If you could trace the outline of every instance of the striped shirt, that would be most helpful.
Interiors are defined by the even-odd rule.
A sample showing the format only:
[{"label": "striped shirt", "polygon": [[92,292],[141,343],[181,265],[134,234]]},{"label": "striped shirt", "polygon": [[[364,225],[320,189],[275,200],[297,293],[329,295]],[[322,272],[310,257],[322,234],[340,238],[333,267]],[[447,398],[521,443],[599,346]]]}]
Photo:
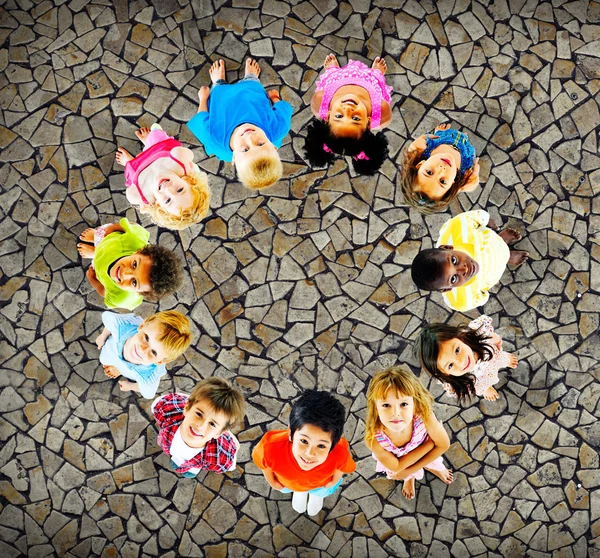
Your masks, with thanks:
[{"label": "striped shirt", "polygon": [[449,307],[455,310],[463,312],[468,311],[486,303],[489,297],[488,291],[499,282],[501,277],[505,270],[510,254],[508,246],[500,236],[487,227],[489,215],[486,211],[476,210],[459,214],[445,223],[442,227],[439,239],[436,246],[451,245],[457,250],[467,253],[480,265],[480,271],[469,282],[448,292],[443,293],[444,300]]}]

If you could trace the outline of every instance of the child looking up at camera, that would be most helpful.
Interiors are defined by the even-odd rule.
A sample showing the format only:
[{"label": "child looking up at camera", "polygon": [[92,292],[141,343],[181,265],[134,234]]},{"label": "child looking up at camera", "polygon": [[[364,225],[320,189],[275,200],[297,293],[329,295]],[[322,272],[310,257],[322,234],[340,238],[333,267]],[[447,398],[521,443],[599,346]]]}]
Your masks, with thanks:
[{"label": "child looking up at camera", "polygon": [[518,361],[515,355],[502,350],[502,338],[494,332],[491,318],[483,315],[466,325],[455,326],[438,323],[426,325],[421,331],[416,341],[415,350],[423,368],[441,383],[448,394],[461,400],[467,400],[471,395],[483,396],[486,400],[493,401],[500,396],[493,386],[499,381],[498,372],[504,368],[516,368]]},{"label": "child looking up at camera", "polygon": [[120,222],[99,227],[86,229],[80,236],[82,242],[77,245],[80,255],[84,258],[92,258],[92,264],[85,275],[99,295],[104,297],[104,302],[108,308],[124,308],[132,310],[141,304],[144,299],[155,301],[175,291],[181,283],[182,269],[181,261],[173,252],[162,246],[148,244],[149,232],[139,225],[130,223],[125,217]]},{"label": "child looking up at camera", "polygon": [[206,153],[224,161],[231,162],[235,165],[239,180],[247,187],[255,189],[265,188],[274,184],[281,178],[283,170],[277,149],[281,147],[282,141],[291,128],[292,106],[281,98],[276,90],[265,91],[259,80],[260,68],[255,60],[247,59],[244,78],[235,84],[227,84],[224,60],[216,61],[209,70],[213,89],[203,86],[199,92],[199,111],[187,124],[189,128],[204,146]]},{"label": "child looking up at camera", "polygon": [[119,386],[122,391],[137,391],[146,399],[154,397],[158,389],[161,377],[167,373],[165,365],[175,360],[187,349],[191,341],[191,327],[188,318],[176,311],[164,311],[153,315],[145,320],[134,314],[119,314],[112,312],[103,312],[102,317],[104,327],[102,332],[95,341],[100,351],[100,361],[103,365],[106,376],[116,378],[122,375],[129,380],[119,380]]},{"label": "child looking up at camera", "polygon": [[215,377],[210,377],[197,383],[190,395],[175,393],[169,393],[155,400],[151,408],[159,428],[158,443],[171,460],[170,465],[173,470],[185,477],[193,478],[202,470],[224,473],[235,469],[239,442],[229,429],[237,423],[242,423],[245,412],[245,402],[243,396],[226,380]]},{"label": "child looking up at camera", "polygon": [[207,176],[193,161],[193,151],[183,147],[181,143],[165,133],[157,123],[150,128],[143,127],[134,133],[144,145],[143,151],[134,158],[125,148],[119,148],[116,155],[117,162],[125,167],[126,195],[129,202],[143,213],[148,213],[156,224],[172,230],[181,230],[202,220],[209,210],[210,192],[207,181]]},{"label": "child looking up at camera", "polygon": [[312,166],[324,166],[333,163],[335,154],[352,156],[354,170],[359,174],[373,175],[380,168],[388,154],[387,141],[382,131],[374,134],[373,130],[381,130],[390,124],[392,118],[391,101],[391,86],[386,85],[385,76],[387,66],[384,58],[376,57],[370,69],[360,61],[351,60],[341,68],[334,54],[329,54],[324,61],[324,70],[316,85],[316,90],[311,102],[312,112],[318,119],[308,127],[305,145],[305,155]]},{"label": "child looking up at camera", "polygon": [[449,220],[442,226],[436,248],[424,250],[418,253],[412,264],[411,275],[418,289],[442,292],[446,304],[454,310],[465,312],[485,304],[489,297],[488,291],[499,282],[507,264],[518,266],[527,260],[529,252],[509,249],[509,245],[521,239],[520,233],[514,229],[506,229],[498,234],[491,229],[498,228],[486,211],[478,210],[460,214]]},{"label": "child looking up at camera", "polygon": [[406,203],[416,208],[422,213],[428,214],[444,210],[460,192],[469,192],[478,188],[480,167],[474,148],[465,133],[451,128],[449,124],[441,124],[435,129],[434,134],[423,135],[413,142],[405,151],[400,174],[400,182]]},{"label": "child looking up at camera", "polygon": [[309,390],[302,394],[292,406],[288,429],[267,432],[252,452],[253,462],[261,469],[267,481],[271,487],[282,492],[293,492],[292,508],[299,513],[307,512],[312,516],[317,514],[322,508],[324,498],[334,493],[340,487],[344,473],[351,473],[357,468],[351,456],[347,440],[342,437],[346,414],[343,405],[328,392]]},{"label": "child looking up at camera", "polygon": [[424,475],[423,469],[430,471],[448,485],[453,481],[453,474],[445,467],[441,456],[450,446],[449,438],[442,424],[433,413],[433,398],[429,392],[411,372],[400,367],[393,367],[376,374],[370,382],[367,395],[367,413],[365,429],[365,441],[377,463],[376,470],[387,474],[388,479],[404,480],[402,493],[408,500],[415,497],[415,479],[421,480]]}]

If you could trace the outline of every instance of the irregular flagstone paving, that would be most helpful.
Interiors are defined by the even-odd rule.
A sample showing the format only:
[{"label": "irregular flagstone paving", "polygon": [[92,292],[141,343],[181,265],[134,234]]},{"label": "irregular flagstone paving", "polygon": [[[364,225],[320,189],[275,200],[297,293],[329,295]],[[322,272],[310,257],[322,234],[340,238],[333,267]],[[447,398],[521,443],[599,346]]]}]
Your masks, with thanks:
[{"label": "irregular flagstone paving", "polygon": [[[360,0],[336,1],[216,0],[5,0],[0,7],[0,364],[0,556],[201,557],[415,557],[520,556],[568,558],[600,558],[600,367],[600,177],[598,147],[600,71],[600,3],[591,1],[483,0]],[[501,373],[500,400],[459,406],[423,374],[453,443],[445,455],[456,475],[449,487],[428,473],[411,502],[401,496],[401,484],[379,477],[363,440],[366,386],[373,373],[395,363],[407,363],[418,373],[411,343],[423,320],[460,322],[480,314],[450,315],[439,293],[423,296],[410,281],[410,261],[421,247],[430,247],[448,213],[424,217],[403,204],[396,171],[402,147],[443,121],[466,130],[481,157],[482,188],[453,202],[451,212],[485,207],[497,222],[522,229],[524,237],[516,247],[530,251],[531,260],[514,272],[507,271],[485,307],[509,350],[519,354],[519,368]],[[192,147],[210,178],[212,211],[203,223],[179,234],[150,226],[153,238],[186,259],[189,279],[176,295],[138,309],[142,315],[177,307],[194,321],[195,342],[161,384],[160,392],[189,391],[198,379],[213,375],[231,378],[247,396],[248,411],[236,473],[199,475],[198,480],[177,477],[158,446],[149,401],[120,392],[117,383],[104,376],[93,341],[99,330],[102,301],[86,281],[75,243],[83,229],[125,216],[149,226],[126,202],[123,173],[113,159],[117,145],[139,153],[134,131],[155,122]],[[211,61],[224,57],[232,81],[249,55],[260,59],[263,85],[276,87],[295,108],[292,131],[281,150],[285,178],[268,190],[254,193],[237,183],[231,166],[208,157],[184,124],[197,110],[197,89],[207,83]],[[376,177],[353,177],[342,159],[327,170],[307,168],[301,154],[315,80],[328,52],[367,62],[384,53],[393,94],[394,119],[387,133],[391,154]],[[283,427],[293,398],[307,387],[333,391],[350,411],[345,431],[359,466],[314,519],[292,511],[289,495],[273,494],[250,458],[251,449],[266,429]]]}]

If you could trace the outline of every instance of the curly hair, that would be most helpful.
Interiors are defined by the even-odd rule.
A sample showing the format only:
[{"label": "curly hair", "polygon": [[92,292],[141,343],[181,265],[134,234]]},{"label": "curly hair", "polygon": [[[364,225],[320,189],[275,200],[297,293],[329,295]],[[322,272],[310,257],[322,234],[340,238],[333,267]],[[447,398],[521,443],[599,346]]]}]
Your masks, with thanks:
[{"label": "curly hair", "polygon": [[441,344],[456,338],[468,345],[479,360],[487,361],[493,357],[493,349],[485,342],[491,338],[481,331],[481,327],[476,330],[472,329],[465,324],[454,326],[448,324],[435,323],[424,326],[416,340],[414,348],[415,356],[419,359],[422,368],[428,372],[432,377],[444,383],[448,383],[460,401],[466,400],[475,393],[475,377],[469,373],[459,376],[448,375],[440,371],[437,363]]},{"label": "curly hair", "polygon": [[372,379],[367,390],[367,412],[365,424],[365,441],[369,447],[375,439],[376,432],[382,428],[377,407],[377,400],[385,400],[390,389],[394,390],[398,396],[408,396],[414,399],[415,413],[426,420],[431,416],[434,400],[432,396],[415,375],[405,367],[395,366],[379,372]]},{"label": "curly hair", "polygon": [[153,302],[157,301],[167,294],[170,294],[180,287],[183,273],[181,260],[170,250],[163,246],[148,244],[136,253],[149,257],[152,261],[150,272],[150,292],[144,294],[144,298]]},{"label": "curly hair", "polygon": [[262,155],[243,164],[236,163],[236,169],[240,182],[248,188],[255,189],[262,189],[273,185],[281,179],[283,172],[283,166],[277,152],[269,156]]},{"label": "curly hair", "polygon": [[158,339],[168,354],[169,362],[174,360],[184,353],[191,343],[192,338],[191,325],[189,319],[178,311],[170,310],[156,313],[145,320],[143,325],[154,323],[160,324],[161,332]]},{"label": "curly hair", "polygon": [[436,291],[440,290],[436,284],[438,279],[442,273],[443,267],[443,257],[444,251],[439,248],[433,248],[420,251],[415,257],[411,266],[411,277],[418,288],[422,290],[432,291]]},{"label": "curly hair", "polygon": [[[358,139],[338,136],[333,134],[327,122],[317,119],[308,125],[304,149],[305,156],[311,166],[321,167],[330,165],[335,161],[335,154],[353,157],[353,166],[356,173],[363,175],[374,175],[380,168],[388,155],[388,141],[383,132],[374,133],[367,129]],[[366,158],[354,159],[361,151],[365,154]],[[333,153],[324,150],[325,144]]]},{"label": "curly hair", "polygon": [[182,211],[178,216],[168,212],[157,203],[153,203],[139,207],[140,212],[150,215],[150,217],[155,224],[171,230],[182,230],[193,224],[200,222],[208,214],[211,193],[208,183],[208,179],[206,173],[199,171],[194,171],[181,177],[184,180],[189,184],[193,200],[192,205]]},{"label": "curly hair", "polygon": [[455,199],[460,191],[468,182],[473,172],[471,168],[464,173],[459,171],[452,185],[443,197],[438,200],[429,199],[425,194],[416,189],[416,184],[418,169],[416,165],[425,159],[422,151],[407,148],[404,152],[402,158],[399,175],[399,183],[402,190],[405,202],[419,211],[424,214],[432,214],[445,210],[453,199]]}]

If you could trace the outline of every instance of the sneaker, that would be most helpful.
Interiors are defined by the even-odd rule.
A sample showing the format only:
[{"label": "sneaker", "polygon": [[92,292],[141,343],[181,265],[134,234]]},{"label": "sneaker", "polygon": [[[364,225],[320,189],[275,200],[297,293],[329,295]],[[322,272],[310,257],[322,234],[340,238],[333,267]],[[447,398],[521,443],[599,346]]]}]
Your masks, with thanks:
[{"label": "sneaker", "polygon": [[321,510],[324,502],[324,498],[310,493],[309,497],[307,511],[308,515],[313,516],[318,514]]},{"label": "sneaker", "polygon": [[299,513],[303,513],[307,510],[307,505],[308,493],[306,492],[293,492],[292,505],[293,509]]}]

